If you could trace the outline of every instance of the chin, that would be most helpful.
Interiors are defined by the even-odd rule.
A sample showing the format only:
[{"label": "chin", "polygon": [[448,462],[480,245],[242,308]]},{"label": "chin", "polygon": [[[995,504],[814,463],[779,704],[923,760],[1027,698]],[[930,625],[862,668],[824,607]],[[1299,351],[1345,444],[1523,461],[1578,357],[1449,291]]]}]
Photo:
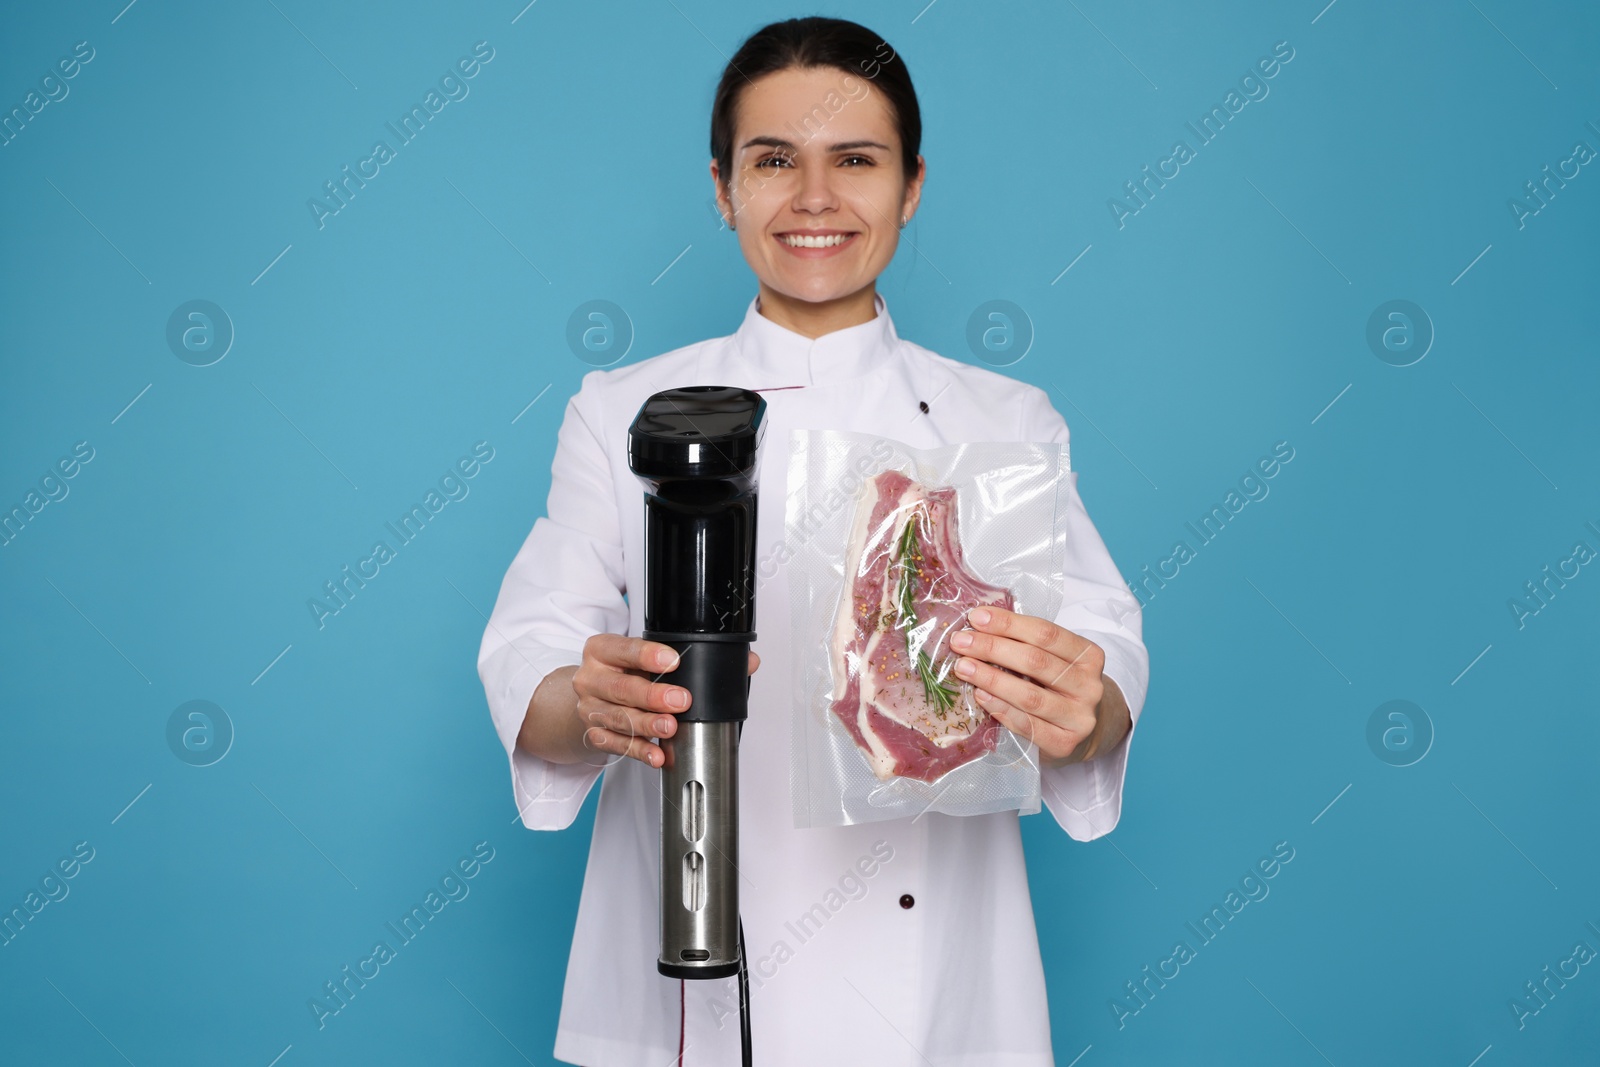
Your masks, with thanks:
[{"label": "chin", "polygon": [[798,290],[786,289],[779,290],[792,299],[804,301],[808,303],[821,304],[833,301],[845,296],[855,290],[848,288],[808,289],[803,288]]},{"label": "chin", "polygon": [[770,287],[793,299],[802,300],[813,303],[821,303],[845,297],[859,290],[863,284],[853,279],[825,278],[796,279],[781,277],[769,283]]}]

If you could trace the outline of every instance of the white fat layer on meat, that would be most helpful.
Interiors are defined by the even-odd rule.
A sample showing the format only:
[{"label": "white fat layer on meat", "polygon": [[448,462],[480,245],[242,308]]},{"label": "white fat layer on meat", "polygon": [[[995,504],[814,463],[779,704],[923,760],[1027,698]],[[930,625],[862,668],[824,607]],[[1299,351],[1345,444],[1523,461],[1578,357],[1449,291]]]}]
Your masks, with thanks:
[{"label": "white fat layer on meat", "polygon": [[[875,705],[876,688],[870,680],[870,671],[863,673],[861,679],[862,700],[857,711],[857,722],[859,730],[870,746],[868,757],[870,766],[879,779],[886,780],[891,777],[897,761],[870,724],[869,710]],[[881,632],[872,635],[865,644],[864,661],[870,664],[872,655],[885,635]],[[890,715],[887,708],[879,708],[883,714]]]},{"label": "white fat layer on meat", "polygon": [[[850,676],[854,673],[859,679],[857,715],[858,728],[869,746],[868,762],[877,778],[888,780],[897,761],[868,723],[868,710],[874,705],[876,692],[869,666],[872,654],[883,635],[878,632],[868,636],[860,652],[851,651],[850,646],[859,634],[861,625],[856,608],[857,584],[872,562],[867,557],[867,545],[885,543],[909,496],[920,495],[916,483],[912,483],[889,512],[880,530],[870,529],[870,521],[879,501],[879,483],[876,477],[866,481],[858,500],[845,556],[847,571],[844,576],[842,600],[836,614],[831,650],[834,664],[844,661],[844,670],[836,672],[832,700],[844,698]],[[892,594],[886,576],[876,609],[880,616]]]}]

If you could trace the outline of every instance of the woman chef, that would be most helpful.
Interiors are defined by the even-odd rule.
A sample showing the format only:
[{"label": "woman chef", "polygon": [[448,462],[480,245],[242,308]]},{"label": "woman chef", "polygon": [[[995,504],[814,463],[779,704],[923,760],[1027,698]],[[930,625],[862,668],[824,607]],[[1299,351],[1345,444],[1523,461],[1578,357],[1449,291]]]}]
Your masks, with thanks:
[{"label": "woman chef", "polygon": [[[477,661],[497,731],[509,754],[516,802],[528,829],[564,829],[604,773],[554,1048],[556,1059],[591,1067],[739,1064],[737,978],[682,982],[656,972],[660,737],[671,736],[687,692],[671,684],[672,649],[629,636],[642,631],[642,587],[643,489],[627,465],[628,425],[655,391],[697,383],[760,390],[768,404],[759,491],[757,558],[770,559],[783,534],[787,438],[792,427],[879,433],[919,449],[966,441],[1068,442],[1068,428],[1041,389],[901,340],[876,284],[923,192],[919,107],[905,64],[877,35],[850,21],[803,17],[758,30],[728,63],[714,98],[711,143],[717,201],[759,283],[736,332],[583,378],[559,429],[548,503],[505,576]],[[790,634],[787,589],[780,579],[759,589],[749,711],[740,746],[741,894],[756,1062],[765,1065],[869,1064],[1046,1067],[1054,1063],[1045,988],[1016,811],[969,817],[939,814],[834,828],[793,829],[789,783]],[[1143,703],[1149,670],[1138,607],[1080,502],[1072,472],[1064,606],[1055,619],[974,610],[960,668],[994,718],[1039,747],[1044,804],[1073,839],[1093,840],[1118,822],[1130,731]]]}]

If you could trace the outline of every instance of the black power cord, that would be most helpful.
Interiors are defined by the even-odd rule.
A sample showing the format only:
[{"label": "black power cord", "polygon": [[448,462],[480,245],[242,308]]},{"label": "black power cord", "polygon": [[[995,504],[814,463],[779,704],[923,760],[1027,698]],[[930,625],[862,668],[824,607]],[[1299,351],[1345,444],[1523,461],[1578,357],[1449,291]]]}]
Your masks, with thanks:
[{"label": "black power cord", "polygon": [[744,934],[741,917],[739,924],[739,932],[740,954],[738,976],[742,1061],[743,1067],[752,1067],[752,1051],[750,1030],[748,980]]},{"label": "black power cord", "polygon": [[[739,920],[739,953],[738,976],[742,1063],[744,1067],[753,1067],[749,1015],[749,1002],[747,960],[742,915]],[[744,722],[740,720],[736,736],[742,741]],[[747,674],[747,697],[752,680]]]}]

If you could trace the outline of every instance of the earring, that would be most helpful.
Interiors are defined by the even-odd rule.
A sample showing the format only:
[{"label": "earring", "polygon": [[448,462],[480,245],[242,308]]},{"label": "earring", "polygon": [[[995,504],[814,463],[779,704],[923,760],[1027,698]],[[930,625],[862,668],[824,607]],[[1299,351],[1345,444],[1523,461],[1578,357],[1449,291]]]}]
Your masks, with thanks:
[{"label": "earring", "polygon": [[910,220],[907,216],[903,215],[899,228],[903,230]]}]

